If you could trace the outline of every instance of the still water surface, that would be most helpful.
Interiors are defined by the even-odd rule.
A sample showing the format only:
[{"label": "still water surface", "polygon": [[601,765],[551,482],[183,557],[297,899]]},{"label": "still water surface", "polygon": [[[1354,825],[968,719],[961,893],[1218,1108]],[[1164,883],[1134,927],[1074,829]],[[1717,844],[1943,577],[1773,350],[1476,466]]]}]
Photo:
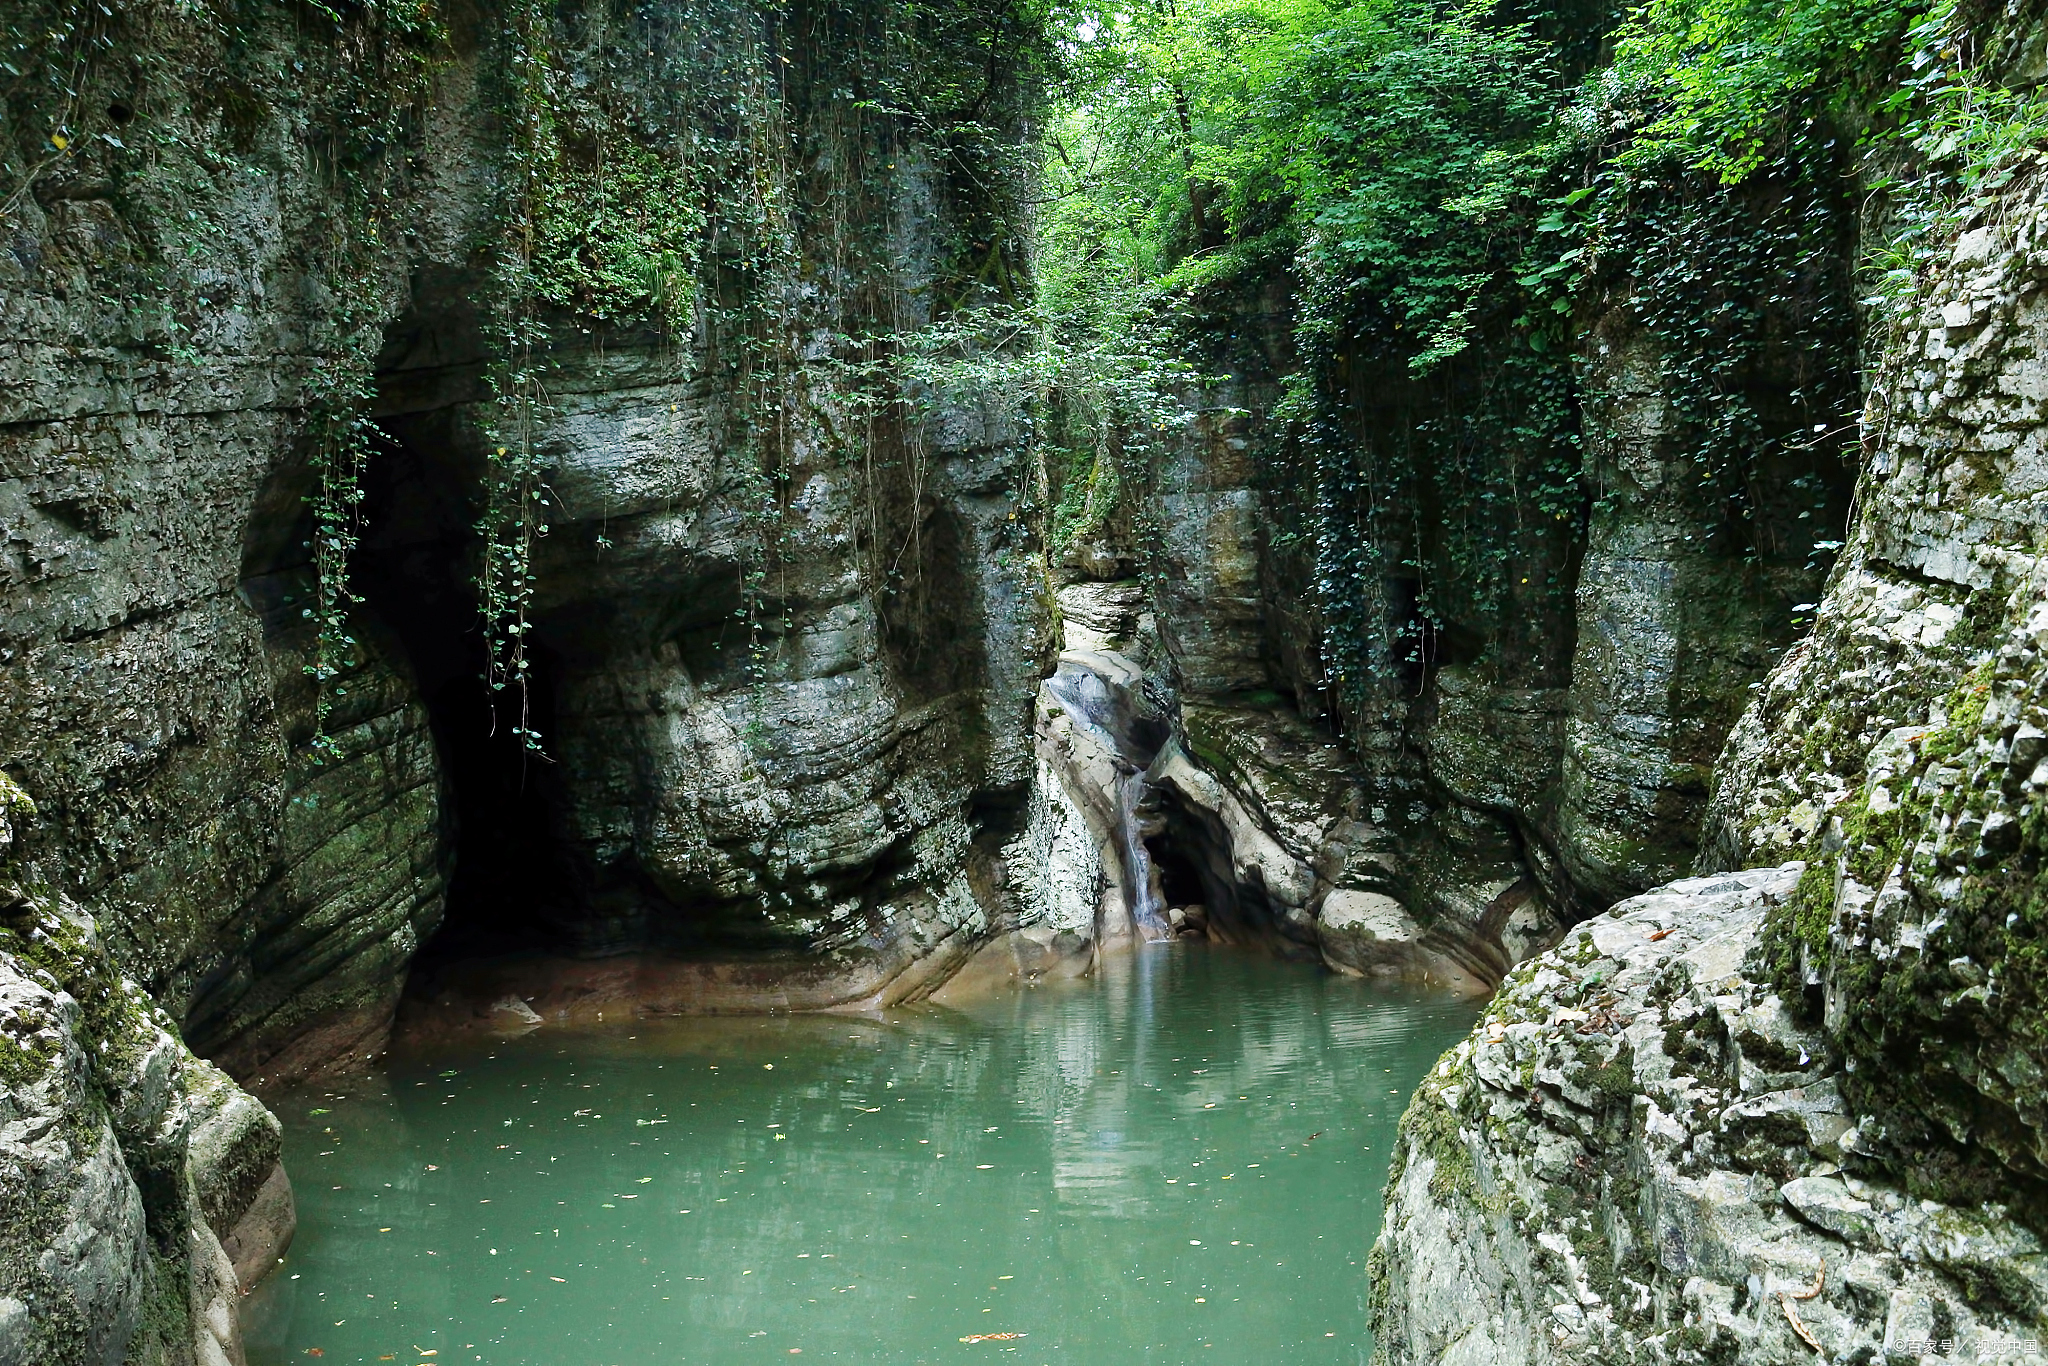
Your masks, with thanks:
[{"label": "still water surface", "polygon": [[709,1018],[574,1035],[551,1031],[393,1063],[377,1077],[282,1100],[301,1223],[286,1265],[244,1305],[252,1366],[397,1362],[412,1366],[648,1366],[803,1359],[894,1366],[922,1363],[1363,1363],[1369,1355],[1366,1270],[1396,1121],[1420,1076],[1473,1021],[1473,1005],[1204,946],[1169,946],[1113,960],[1098,979],[1029,991],[964,1010],[925,1008],[874,1017]]}]

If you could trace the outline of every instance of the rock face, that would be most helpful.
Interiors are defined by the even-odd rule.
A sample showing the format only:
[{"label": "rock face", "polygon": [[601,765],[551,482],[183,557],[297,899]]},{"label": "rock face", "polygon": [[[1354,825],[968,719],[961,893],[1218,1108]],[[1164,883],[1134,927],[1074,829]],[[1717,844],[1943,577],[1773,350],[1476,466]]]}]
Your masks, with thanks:
[{"label": "rock face", "polygon": [[[158,4],[126,7],[104,50],[152,54],[128,76],[100,64],[65,146],[5,146],[34,180],[11,198],[0,297],[12,344],[0,380],[0,760],[46,811],[64,889],[95,916],[117,961],[232,1073],[279,1080],[376,1051],[409,979],[430,1009],[484,1017],[503,994],[536,995],[574,958],[748,960],[747,972],[626,973],[678,1009],[716,976],[722,1004],[895,1000],[920,993],[998,931],[1032,925],[1100,937],[1107,884],[1162,860],[1118,895],[1274,937],[1345,970],[1413,972],[1483,986],[1562,926],[1670,863],[1601,843],[1696,781],[1714,726],[1675,741],[1683,687],[1649,711],[1586,688],[1654,685],[1638,613],[1588,578],[1586,617],[1637,633],[1611,650],[1582,630],[1586,689],[1557,677],[1574,623],[1545,620],[1544,668],[1442,662],[1403,728],[1339,740],[1287,713],[1322,716],[1317,614],[1260,446],[1287,354],[1284,299],[1257,299],[1245,321],[1267,353],[1145,489],[1146,521],[1103,528],[1045,585],[1027,430],[1009,396],[899,385],[877,357],[948,309],[1009,298],[1019,286],[1030,39],[970,8],[920,14],[917,42],[880,53],[861,13],[819,12],[786,34],[761,14],[584,5],[532,45],[503,6],[412,20],[349,10],[338,35],[309,35],[273,16],[220,25]],[[506,356],[493,272],[577,194],[620,210],[578,223],[580,247],[537,262],[529,361],[547,398],[524,425],[548,516],[528,562],[530,686],[516,697],[485,691],[475,578]],[[1067,649],[1132,659],[1175,738],[1095,793],[1035,705],[1064,620]],[[329,397],[357,382],[375,418],[357,486],[339,667],[311,612],[323,601],[312,563]],[[525,236],[506,229],[521,170],[519,98],[502,77],[532,49],[561,135]],[[997,73],[963,140],[932,134],[952,73]],[[544,964],[539,981],[457,981],[449,963],[508,953]],[[11,95],[9,140],[56,117],[32,82]],[[50,48],[23,56],[63,65],[67,9],[44,0]],[[694,224],[680,237],[642,240],[672,210]],[[1702,655],[1683,632],[1655,649]]]},{"label": "rock face", "polygon": [[[1015,919],[1003,852],[1022,832],[1033,768],[1027,730],[1049,616],[1016,497],[1029,481],[1010,406],[972,393],[914,402],[874,381],[851,337],[906,329],[989,294],[1015,254],[1010,153],[1030,54],[998,63],[970,145],[926,146],[913,110],[967,52],[978,80],[990,56],[970,14],[934,19],[912,54],[868,52],[862,16],[813,17],[785,59],[769,15],[584,6],[539,40],[560,146],[550,194],[639,195],[621,227],[542,280],[536,369],[549,395],[531,422],[550,519],[531,559],[530,688],[516,706],[486,693],[474,578],[493,415],[492,261],[503,254],[513,100],[499,76],[524,50],[507,6],[422,22],[350,10],[338,35],[305,33],[277,16],[218,26],[173,5],[137,5],[92,43],[150,56],[126,76],[101,63],[64,146],[0,148],[36,179],[9,199],[0,301],[12,347],[0,362],[0,760],[45,810],[64,890],[93,912],[112,954],[204,1050],[241,1075],[280,1079],[376,1051],[420,954],[630,952],[752,957],[763,1004],[784,960],[820,1004],[887,995],[912,964],[959,955],[992,923]],[[340,670],[320,695],[312,554],[323,390],[367,347],[372,409]],[[657,155],[706,178],[678,189],[709,204],[692,238],[638,244],[651,191],[583,165],[587,133],[631,176]],[[604,252],[658,248],[696,277],[654,287]],[[50,126],[29,82],[0,137]],[[71,30],[56,5],[48,29],[55,63]],[[511,738],[521,720],[544,735],[542,756]],[[366,107],[392,112],[390,127],[358,128]]]},{"label": "rock face", "polygon": [[2041,810],[2048,772],[2038,768],[2048,716],[2039,706],[2048,636],[2048,588],[2039,533],[2048,473],[2036,447],[2048,312],[2039,292],[2048,210],[2037,191],[2010,205],[1998,225],[1964,234],[1946,276],[1903,335],[1887,385],[1865,418],[1878,443],[1862,493],[1866,511],[1811,638],[1779,667],[1730,743],[1715,797],[1717,851],[1722,860],[1768,858],[1795,849],[1814,861],[1795,903],[1766,936],[1771,979],[1822,1009],[1830,1036],[1855,1067],[1846,1089],[1876,1152],[1911,1176],[1915,1189],[1942,1199],[2007,1199],[2037,1225],[2048,1215],[2048,1119],[2035,1078],[2048,1059],[2041,1028]]},{"label": "rock face", "polygon": [[[1750,476],[1757,505],[1737,537],[1714,487],[1705,487],[1669,390],[1677,383],[1657,342],[1625,307],[1616,307],[1589,331],[1588,451],[1594,483],[1605,493],[1592,515],[1578,577],[1570,681],[1560,700],[1559,769],[1546,841],[1558,862],[1558,878],[1580,908],[1597,908],[1687,871],[1697,854],[1714,761],[1758,682],[1793,639],[1796,606],[1821,588],[1812,548],[1818,527],[1838,526],[1846,516],[1847,464],[1823,453],[1784,452]],[[1791,376],[1767,376],[1756,388],[1783,393],[1800,387]],[[1822,494],[1816,506],[1799,506],[1794,485],[1809,485]]]},{"label": "rock face", "polygon": [[[1205,302],[1231,321],[1229,345],[1205,337],[1205,359],[1225,350],[1231,375],[1200,422],[1153,452],[1142,483],[1128,472],[1123,505],[1074,544],[1053,568],[1069,651],[1121,653],[1142,670],[1156,712],[1174,723],[1173,759],[1188,771],[1159,785],[1158,836],[1213,873],[1177,899],[1251,907],[1251,921],[1343,970],[1394,970],[1485,988],[1569,923],[1686,870],[1698,852],[1713,759],[1760,681],[1794,637],[1801,600],[1819,596],[1823,576],[1815,539],[1845,518],[1852,467],[1828,441],[1803,440],[1746,476],[1743,516],[1702,468],[1697,413],[1677,400],[1689,373],[1635,313],[1633,283],[1607,280],[1585,324],[1581,373],[1589,509],[1584,526],[1546,507],[1500,551],[1514,565],[1499,601],[1458,593],[1454,572],[1439,566],[1431,641],[1395,648],[1362,702],[1331,683],[1323,654],[1344,644],[1327,638],[1316,556],[1351,552],[1306,544],[1322,510],[1303,506],[1309,483],[1340,503],[1345,494],[1303,473],[1276,379],[1290,367],[1289,300],[1269,280]],[[1414,525],[1449,520],[1426,505],[1425,488],[1402,485],[1383,524],[1366,513],[1337,539],[1392,537],[1367,556],[1390,611],[1419,591]],[[1761,429],[1783,431],[1801,406],[1834,401],[1847,376],[1812,383],[1796,359],[1763,345],[1741,382]],[[1351,407],[1347,438],[1367,446],[1438,411],[1396,375],[1330,377]],[[1061,769],[1062,738],[1044,777]]]},{"label": "rock face", "polygon": [[[993,940],[968,968],[968,981],[1017,980],[1083,969],[1095,953],[1130,941],[1192,935],[1237,944],[1263,944],[1352,975],[1396,976],[1472,992],[1490,991],[1510,965],[1554,940],[1560,928],[1511,849],[1488,845],[1489,824],[1475,820],[1478,838],[1404,842],[1370,801],[1371,785],[1355,756],[1272,695],[1204,692],[1177,667],[1190,641],[1207,639],[1201,619],[1177,621],[1178,643],[1163,636],[1170,614],[1154,612],[1152,592],[1140,580],[1070,581],[1058,594],[1066,647],[1039,691],[1036,712],[1037,769],[1029,821],[1009,867],[1025,926]],[[1234,538],[1240,519],[1221,517]]]},{"label": "rock face", "polygon": [[[12,1366],[96,1366],[108,1362],[241,1363],[234,1302],[272,1267],[291,1239],[291,1190],[280,1161],[281,1128],[276,1118],[215,1067],[193,1056],[148,994],[114,967],[91,919],[40,886],[18,850],[0,868],[0,1164],[0,1361]],[[30,809],[11,785],[0,781],[0,859]]]},{"label": "rock face", "polygon": [[1811,634],[1779,663],[1734,731],[1716,769],[1706,866],[1784,865],[1669,885],[1581,928],[1558,950],[1515,976],[1476,1035],[1444,1060],[1410,1111],[1381,1247],[1376,1326],[1387,1361],[2028,1360],[2043,1350],[2044,1133],[2040,890],[2048,715],[2040,709],[2048,619],[2039,524],[2048,478],[2037,451],[2048,311],[2041,297],[2044,199],[2036,188],[2017,191],[1992,224],[1966,233],[1888,352],[1863,425],[1868,455],[1856,525]]},{"label": "rock face", "polygon": [[1843,1099],[1851,1074],[1818,1025],[1800,1023],[1771,989],[1744,978],[1766,918],[1793,896],[1804,866],[1679,881],[1619,905],[1512,975],[1471,1037],[1443,1058],[1410,1104],[1389,1188],[1389,1216],[1373,1259],[1378,1361],[1406,1363],[1723,1362],[1946,1360],[2013,1363],[2035,1355],[2047,1281],[2038,1240],[1998,1206],[1952,1205],[1923,1198],[1868,1164],[1871,1144]]}]

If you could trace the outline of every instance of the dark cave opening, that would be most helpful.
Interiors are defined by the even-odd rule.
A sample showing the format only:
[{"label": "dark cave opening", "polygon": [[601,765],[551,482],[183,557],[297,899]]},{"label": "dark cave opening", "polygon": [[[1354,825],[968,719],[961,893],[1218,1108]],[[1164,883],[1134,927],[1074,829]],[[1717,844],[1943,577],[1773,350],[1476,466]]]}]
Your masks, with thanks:
[{"label": "dark cave opening", "polygon": [[1255,865],[1239,871],[1230,858],[1231,841],[1218,815],[1185,800],[1170,787],[1156,790],[1160,813],[1144,841],[1165,907],[1184,913],[1176,932],[1184,937],[1205,938],[1224,945],[1256,948],[1288,958],[1316,957],[1312,943],[1278,914]]},{"label": "dark cave opening", "polygon": [[1144,841],[1160,893],[1178,935],[1232,943],[1247,942],[1236,882],[1227,856],[1228,843],[1221,830],[1211,828],[1214,819],[1183,804],[1171,791],[1159,790],[1159,816]]},{"label": "dark cave opening", "polygon": [[1158,874],[1162,899],[1170,907],[1183,907],[1191,905],[1206,905],[1212,900],[1212,895],[1201,874],[1178,842],[1162,835],[1149,841],[1147,846]]},{"label": "dark cave opening", "polygon": [[453,862],[442,925],[417,955],[415,971],[459,959],[550,947],[559,940],[562,918],[572,903],[572,882],[559,838],[560,773],[544,752],[531,750],[516,731],[523,723],[544,738],[553,733],[555,660],[543,643],[529,643],[530,681],[526,689],[491,690],[484,678],[487,646],[478,610],[473,499],[480,480],[447,412],[389,419],[382,424],[385,438],[364,475],[364,536],[351,561],[351,582],[366,612],[402,650],[429,718],[449,803]]}]

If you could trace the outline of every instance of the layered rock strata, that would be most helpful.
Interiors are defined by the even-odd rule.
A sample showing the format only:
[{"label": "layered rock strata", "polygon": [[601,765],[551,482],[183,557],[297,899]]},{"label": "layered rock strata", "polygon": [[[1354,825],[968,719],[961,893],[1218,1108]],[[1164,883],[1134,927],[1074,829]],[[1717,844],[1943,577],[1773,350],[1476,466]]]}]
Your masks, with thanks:
[{"label": "layered rock strata", "polygon": [[[1380,1256],[1385,1271],[1375,1319],[1389,1361],[2030,1360],[2048,1346],[2039,1232],[2048,1227],[2041,950],[2042,806],[2047,787],[2048,582],[2041,531],[2048,472],[2038,453],[2048,306],[2042,301],[2044,197],[2028,187],[1961,240],[1887,350],[1864,422],[1868,459],[1851,539],[1810,635],[1780,662],[1733,733],[1716,771],[1707,865],[1795,864],[1670,886],[1595,922],[1512,982],[1479,1032],[1445,1061],[1411,1111]],[[1452,1302],[1484,1306],[1482,1336],[1451,1323]]]},{"label": "layered rock strata", "polygon": [[[1010,405],[974,394],[915,403],[850,381],[829,337],[916,328],[1018,250],[1008,216],[1022,63],[998,62],[972,146],[927,147],[915,119],[881,112],[967,50],[978,80],[994,46],[937,22],[906,74],[863,49],[863,14],[814,15],[787,59],[769,13],[579,7],[541,41],[559,128],[607,127],[612,163],[639,175],[652,158],[747,185],[760,204],[703,186],[702,240],[663,246],[702,278],[663,285],[690,304],[659,325],[643,281],[605,276],[539,302],[537,366],[548,395],[531,430],[552,515],[531,556],[529,711],[492,707],[473,584],[490,455],[493,265],[504,242],[515,28],[502,7],[410,19],[350,9],[336,37],[269,13],[219,22],[174,5],[134,5],[97,34],[70,132],[51,144],[32,81],[10,87],[0,160],[33,178],[7,187],[0,306],[11,342],[0,386],[0,762],[46,811],[61,885],[96,917],[110,952],[202,1048],[241,1075],[279,1080],[377,1051],[414,963],[439,933],[455,952],[744,957],[729,1004],[830,1003],[911,993],[917,965],[955,962],[990,923],[1015,919],[1003,851],[1023,827],[1032,763],[1027,730],[1048,612],[1031,574],[1033,527],[1013,514],[1029,478]],[[322,662],[311,559],[325,390],[365,336],[377,358],[342,668],[318,696],[307,671]],[[547,194],[606,193],[570,136]],[[543,731],[544,755],[506,743],[522,719]],[[896,94],[856,104],[848,91],[894,80]],[[358,127],[363,109],[396,112],[372,135]],[[636,309],[590,297],[615,284]],[[762,366],[787,372],[766,401]]]}]

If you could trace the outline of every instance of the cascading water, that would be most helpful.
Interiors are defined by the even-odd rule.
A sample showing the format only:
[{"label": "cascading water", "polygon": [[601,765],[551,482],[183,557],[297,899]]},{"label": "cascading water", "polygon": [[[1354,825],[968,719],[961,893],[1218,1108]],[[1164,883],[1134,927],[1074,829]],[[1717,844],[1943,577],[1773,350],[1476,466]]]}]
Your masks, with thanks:
[{"label": "cascading water", "polygon": [[1054,674],[1044,682],[1045,691],[1065,708],[1077,726],[1087,729],[1113,758],[1116,776],[1108,785],[1117,839],[1118,871],[1132,931],[1145,940],[1165,940],[1171,933],[1145,837],[1155,798],[1147,772],[1171,731],[1143,698],[1143,673],[1120,655],[1072,650],[1063,655]]},{"label": "cascading water", "polygon": [[1134,929],[1145,939],[1155,941],[1170,938],[1170,930],[1149,851],[1144,841],[1144,811],[1152,794],[1145,770],[1135,769],[1120,775],[1116,784],[1117,814],[1127,904]]}]

